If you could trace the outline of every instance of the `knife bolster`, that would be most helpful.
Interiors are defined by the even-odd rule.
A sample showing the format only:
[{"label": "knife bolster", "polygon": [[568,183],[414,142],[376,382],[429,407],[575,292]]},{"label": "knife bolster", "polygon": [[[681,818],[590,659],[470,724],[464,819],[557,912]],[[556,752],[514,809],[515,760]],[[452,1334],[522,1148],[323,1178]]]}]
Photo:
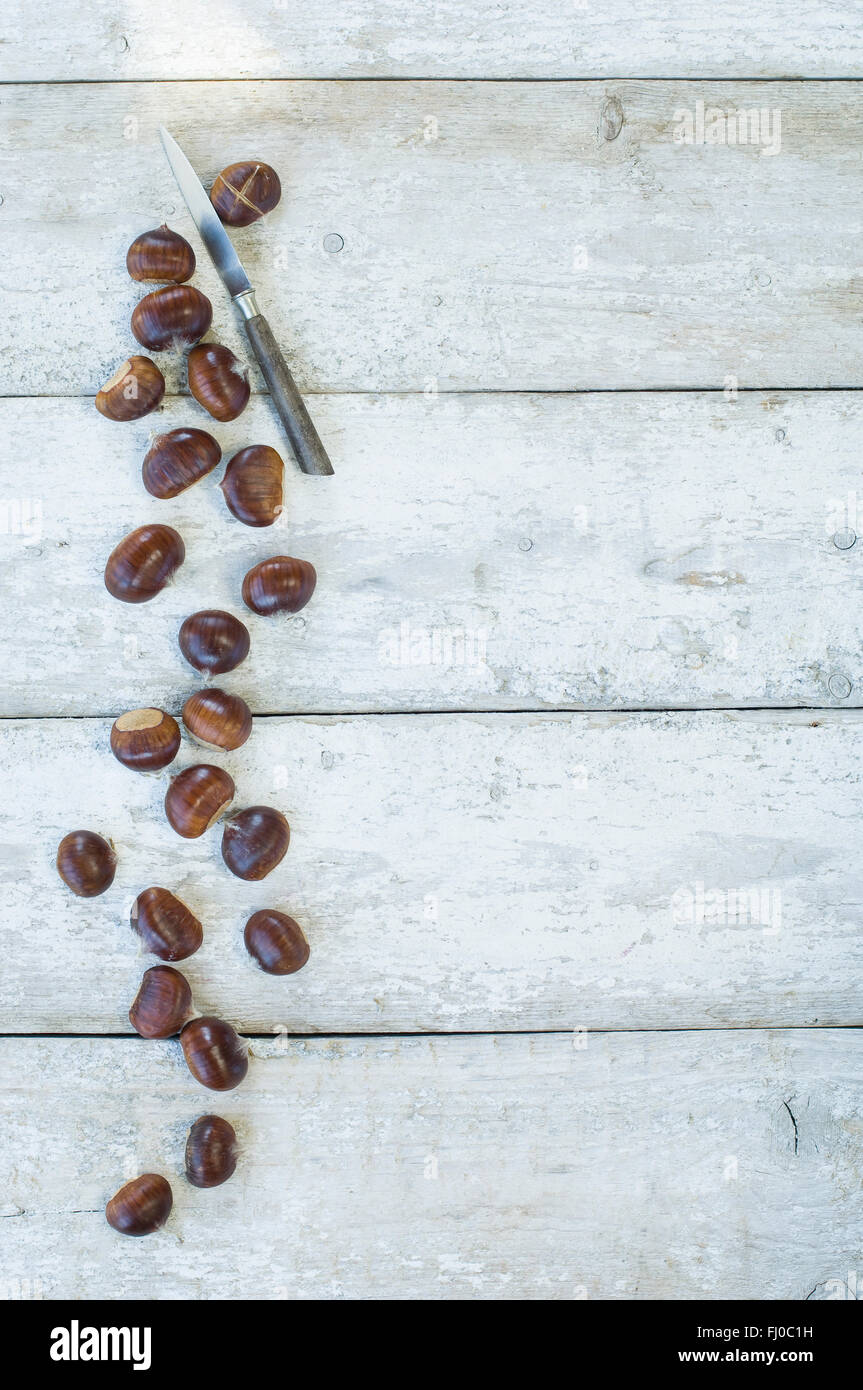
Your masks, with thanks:
[{"label": "knife bolster", "polygon": [[233,297],[233,302],[239,309],[245,321],[260,315],[260,310],[256,302],[254,290],[248,290]]}]

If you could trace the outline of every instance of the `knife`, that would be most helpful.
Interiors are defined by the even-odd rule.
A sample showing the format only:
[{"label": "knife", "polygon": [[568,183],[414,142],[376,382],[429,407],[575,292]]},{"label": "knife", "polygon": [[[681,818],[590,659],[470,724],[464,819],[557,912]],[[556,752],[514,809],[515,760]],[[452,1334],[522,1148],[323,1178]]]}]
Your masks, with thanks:
[{"label": "knife", "polygon": [[234,303],[240,311],[251,347],[258,361],[300,469],[307,474],[333,475],[333,468],[267,320],[259,310],[251,284],[228,235],[191,165],[171,135],[160,125],[160,133],[165,152],[185,201],[206,248]]}]

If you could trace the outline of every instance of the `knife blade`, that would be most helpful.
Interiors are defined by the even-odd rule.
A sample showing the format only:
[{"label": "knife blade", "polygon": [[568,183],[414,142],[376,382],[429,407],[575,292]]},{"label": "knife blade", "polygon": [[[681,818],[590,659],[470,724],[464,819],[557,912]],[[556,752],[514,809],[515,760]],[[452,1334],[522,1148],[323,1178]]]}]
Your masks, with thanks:
[{"label": "knife blade", "polygon": [[304,473],[324,476],[333,474],[333,468],[271,329],[257,304],[252,286],[229,237],[200,181],[180,147],[166,129],[160,125],[160,135],[166,155],[186,204],[209,254],[235,305],[241,313],[248,340],[259,364],[299,466]]}]

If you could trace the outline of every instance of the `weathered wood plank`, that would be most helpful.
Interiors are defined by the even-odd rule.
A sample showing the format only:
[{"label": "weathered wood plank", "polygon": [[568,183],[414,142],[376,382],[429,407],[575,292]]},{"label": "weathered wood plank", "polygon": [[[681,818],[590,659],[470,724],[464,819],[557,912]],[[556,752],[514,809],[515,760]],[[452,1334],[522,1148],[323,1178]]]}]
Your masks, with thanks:
[{"label": "weathered wood plank", "polygon": [[[205,945],[185,966],[198,1004],[252,1031],[368,1032],[555,1029],[783,1024],[859,1024],[863,943],[860,930],[861,715],[849,711],[824,714],[517,716],[404,716],[259,720],[243,750],[220,758],[237,782],[237,806],[270,802],[285,811],[294,832],[284,863],[258,886],[232,878],[222,862],[218,829],[197,841],[181,841],[163,819],[164,778],[139,777],[117,764],[107,749],[107,720],[7,721],[0,730],[2,784],[11,788],[0,845],[4,889],[0,1024],[3,1032],[130,1031],[126,1013],[146,964],[128,925],[128,905],[142,888],[157,883],[178,893],[205,923]],[[282,907],[306,926],[313,951],[309,965],[288,980],[261,975],[244,951],[241,932],[249,913],[263,906]],[[114,886],[98,900],[73,899],[55,874],[54,855],[64,833],[86,826],[114,838],[120,861]],[[202,760],[200,751],[184,747],[180,764]]]},{"label": "weathered wood plank", "polygon": [[[237,1127],[245,1151],[232,1182],[211,1192],[192,1189],[181,1176],[186,1127],[215,1100],[185,1074],[177,1044],[86,1040],[7,1040],[2,1044],[5,1169],[3,1278],[7,1293],[57,1298],[175,1298],[692,1299],[840,1297],[861,1256],[860,1112],[863,1041],[858,1032],[589,1035],[579,1049],[562,1036],[256,1042],[248,1082],[214,1106]],[[118,1237],[104,1223],[103,1204],[125,1177],[147,1170],[163,1171],[175,1189],[175,1208],[164,1231],[137,1242]],[[32,1104],[33,1076],[39,1076],[40,1105]]]},{"label": "weathered wood plank", "polygon": [[[288,467],[286,518],[270,531],[253,531],[229,517],[214,475],[171,503],[151,499],[140,482],[140,464],[152,432],[184,423],[210,424],[201,410],[174,399],[159,415],[126,427],[104,421],[86,399],[0,401],[0,430],[12,445],[0,462],[1,714],[112,714],[150,701],[178,709],[195,680],[175,642],[182,618],[203,606],[240,611],[252,630],[252,655],[230,679],[257,712],[546,707],[820,705],[862,698],[861,544],[839,550],[832,536],[862,525],[857,515],[863,402],[855,393],[724,397],[715,395],[634,395],[315,398],[315,416],[337,466],[334,479],[308,479]],[[103,565],[114,545],[132,527],[158,518],[180,528],[189,557],[172,587],[146,606],[120,605],[103,589]],[[259,558],[282,551],[310,558],[320,571],[317,595],[295,620],[256,619],[239,599],[242,575]],[[257,398],[233,426],[213,426],[227,456],[252,441],[286,450],[267,400]]]},{"label": "weathered wood plank", "polygon": [[[534,389],[722,386],[729,375],[749,387],[853,386],[863,378],[857,212],[863,198],[863,104],[855,84],[614,81],[606,83],[238,82],[7,87],[0,111],[0,180],[4,242],[3,390],[8,394],[94,392],[130,349],[129,314],[139,294],[126,275],[123,258],[132,236],[165,217],[193,236],[156,135],[159,120],[173,130],[204,179],[251,150],[281,170],[286,195],[272,217],[235,238],[276,331],[291,352],[301,386],[315,390]],[[681,110],[695,120],[699,102],[716,111],[766,113],[755,144],[676,144]],[[238,347],[241,331],[208,263],[198,282],[216,301],[214,331]],[[345,242],[335,255],[322,246],[331,233]]]},{"label": "weathered wood plank", "polygon": [[216,9],[204,0],[185,0],[181,7],[166,0],[125,0],[121,8],[104,0],[69,0],[60,8],[35,7],[27,0],[6,0],[0,70],[2,80],[342,77],[355,76],[592,78],[633,74],[645,76],[850,76],[863,74],[858,8],[848,0],[807,0],[790,10],[778,0],[752,5],[743,0],[725,0],[721,6],[696,8],[682,0],[669,0],[659,9],[648,0],[611,0],[599,7],[582,0],[532,0],[529,11],[509,0],[438,0],[418,11],[408,0],[343,0],[337,5],[298,0],[245,0],[242,10]]}]

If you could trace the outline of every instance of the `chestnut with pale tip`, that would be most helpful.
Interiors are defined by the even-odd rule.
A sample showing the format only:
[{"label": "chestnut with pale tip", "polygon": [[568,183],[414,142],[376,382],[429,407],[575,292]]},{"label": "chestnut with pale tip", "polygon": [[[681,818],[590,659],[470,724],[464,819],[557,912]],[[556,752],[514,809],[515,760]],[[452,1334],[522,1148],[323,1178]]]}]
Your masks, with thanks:
[{"label": "chestnut with pale tip", "polygon": [[153,886],[142,891],[137,897],[131,909],[130,924],[139,937],[144,949],[164,961],[173,962],[188,958],[200,948],[203,940],[203,928],[201,923],[181,900],[164,888]]},{"label": "chestnut with pale tip", "polygon": [[126,262],[129,277],[138,282],[151,281],[181,283],[188,281],[196,270],[196,260],[193,248],[183,237],[164,225],[135,237],[127,253]]},{"label": "chestnut with pale tip", "polygon": [[213,675],[226,673],[234,669],[244,661],[250,649],[250,635],[244,624],[232,614],[222,610],[201,610],[185,619],[179,631],[178,642],[183,655],[195,670]]},{"label": "chestnut with pale tip", "polygon": [[128,1014],[130,1022],[140,1036],[150,1039],[166,1038],[177,1034],[193,1012],[191,988],[182,973],[167,965],[152,966],[145,971],[137,994]]},{"label": "chestnut with pale tip", "polygon": [[188,1067],[195,1079],[208,1088],[220,1091],[233,1089],[241,1083],[248,1071],[248,1053],[246,1045],[230,1024],[213,1016],[201,1016],[186,1023],[180,1034],[180,1041]]},{"label": "chestnut with pale tip", "polygon": [[109,1225],[121,1234],[138,1237],[154,1233],[164,1225],[172,1209],[173,1199],[171,1187],[167,1180],[159,1174],[145,1173],[125,1184],[107,1203],[105,1215]]},{"label": "chestnut with pale tip", "polygon": [[263,616],[269,616],[281,612],[296,614],[310,601],[316,585],[316,571],[311,563],[288,556],[276,556],[260,562],[247,572],[242,585],[242,596],[245,603],[251,610]]},{"label": "chestnut with pale tip", "polygon": [[172,762],[180,749],[181,735],[177,722],[169,713],[157,708],[141,708],[121,715],[113,724],[110,735],[110,748],[117,760],[130,769],[141,772],[149,772],[161,770]]},{"label": "chestnut with pale tip", "polygon": [[238,520],[251,527],[266,527],[272,525],[283,511],[283,461],[275,449],[262,445],[254,445],[243,449],[233,456],[228,465],[220,485],[228,509]]},{"label": "chestnut with pale tip", "polygon": [[165,811],[172,828],[184,838],[198,838],[221,818],[233,799],[235,792],[234,781],[226,771],[213,765],[197,764],[183,770],[172,779],[165,797]]},{"label": "chestnut with pale tip", "polygon": [[290,916],[274,909],[264,909],[255,912],[247,921],[244,932],[244,942],[249,953],[266,973],[277,975],[289,975],[297,972],[307,963],[310,953],[308,942],[299,924]]},{"label": "chestnut with pale tip", "polygon": [[199,690],[189,697],[183,706],[183,721],[191,736],[199,743],[209,748],[233,751],[242,746],[250,735],[252,727],[252,716],[249,707],[241,697],[230,694],[216,687]]},{"label": "chestnut with pale tip", "polygon": [[160,524],[149,524],[138,528],[124,537],[108,558],[104,577],[105,585],[111,595],[122,602],[133,603],[147,602],[161,592],[185,559],[185,548],[181,535],[171,527]]},{"label": "chestnut with pale tip", "polygon": [[96,408],[104,417],[117,422],[126,422],[139,419],[151,412],[160,404],[165,392],[165,380],[159,368],[148,358],[136,354],[125,361],[97,393],[95,399]]},{"label": "chestnut with pale tip", "polygon": [[248,226],[273,209],[281,199],[281,184],[276,171],[265,162],[245,160],[228,165],[216,178],[211,188],[210,199],[221,221],[228,225],[238,227]]},{"label": "chestnut with pale tip", "polygon": [[208,432],[195,428],[177,428],[157,437],[145,456],[142,466],[142,480],[147,491],[156,498],[169,499],[178,495],[208,475],[220,462],[222,451],[216,440]]},{"label": "chestnut with pale tip", "polygon": [[89,898],[101,895],[112,885],[115,876],[117,857],[111,844],[95,832],[86,829],[68,833],[61,841],[56,855],[56,866],[61,879],[76,896]]},{"label": "chestnut with pale tip", "polygon": [[190,1128],[185,1149],[185,1172],[187,1180],[194,1186],[204,1189],[221,1185],[231,1177],[236,1169],[238,1152],[237,1136],[231,1124],[219,1116],[208,1114],[198,1118]]},{"label": "chestnut with pale tip", "polygon": [[191,349],[188,358],[188,385],[192,396],[212,417],[221,422],[231,422],[242,413],[250,398],[250,387],[247,370],[229,348],[217,343],[202,343]]},{"label": "chestnut with pale tip", "polygon": [[167,286],[150,292],[136,305],[131,318],[132,333],[138,342],[151,351],[160,351],[192,345],[200,340],[210,328],[212,320],[212,305],[204,294],[191,285],[181,284]]},{"label": "chestnut with pale tip", "polygon": [[234,815],[224,824],[221,851],[224,862],[234,875],[246,881],[259,881],[268,875],[284,858],[290,843],[290,827],[284,815],[273,808],[265,806],[253,806]]}]

